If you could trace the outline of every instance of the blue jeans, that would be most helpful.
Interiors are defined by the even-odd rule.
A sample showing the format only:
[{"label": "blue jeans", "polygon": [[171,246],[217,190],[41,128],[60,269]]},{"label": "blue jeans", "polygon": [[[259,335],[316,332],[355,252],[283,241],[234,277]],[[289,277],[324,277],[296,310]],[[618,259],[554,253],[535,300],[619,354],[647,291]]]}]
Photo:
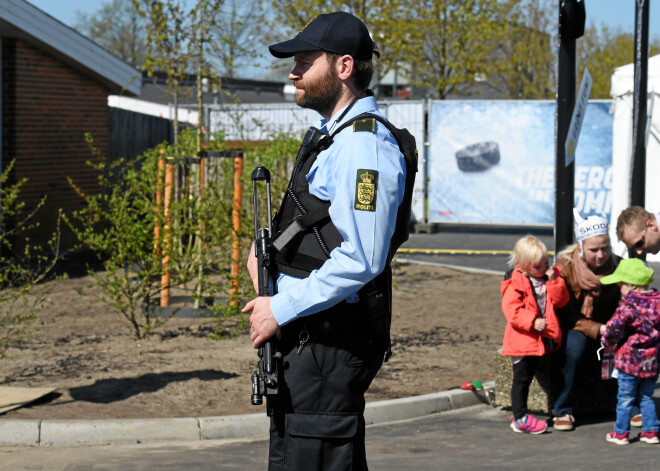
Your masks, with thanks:
[{"label": "blue jeans", "polygon": [[658,422],[653,395],[658,376],[649,378],[640,378],[618,371],[618,387],[616,416],[616,422],[614,428],[615,432],[620,434],[626,432],[630,432],[630,422],[633,404],[639,399],[641,414],[642,412],[642,432],[651,432],[658,429]]},{"label": "blue jeans", "polygon": [[587,339],[586,335],[572,329],[567,332],[565,339],[565,356],[564,363],[561,369],[561,375],[563,379],[563,384],[562,388],[554,402],[553,413],[556,417],[574,413],[574,402],[573,391],[576,368],[585,350]]}]

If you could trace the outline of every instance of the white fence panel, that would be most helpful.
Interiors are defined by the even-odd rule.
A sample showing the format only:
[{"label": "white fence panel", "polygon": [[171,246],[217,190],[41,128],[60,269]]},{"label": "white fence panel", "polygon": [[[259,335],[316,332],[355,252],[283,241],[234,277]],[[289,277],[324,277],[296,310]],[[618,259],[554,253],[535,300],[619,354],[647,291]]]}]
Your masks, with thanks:
[{"label": "white fence panel", "polygon": [[[302,137],[305,131],[321,117],[317,112],[299,107],[294,103],[281,103],[277,104],[252,104],[230,105],[219,107],[210,107],[209,112],[210,133],[224,131],[226,140],[267,140],[280,133],[294,137]],[[424,221],[424,182],[425,178],[424,113],[425,102],[421,101],[384,101],[379,103],[379,107],[382,113],[397,127],[406,127],[415,136],[419,152],[419,170],[416,180],[413,200],[412,217],[415,221]]]},{"label": "white fence panel", "polygon": [[384,101],[379,103],[379,108],[389,121],[399,128],[407,128],[416,139],[419,156],[418,171],[414,188],[412,208],[412,219],[417,222],[425,222],[424,207],[425,191],[424,186],[426,175],[426,144],[424,131],[425,113],[426,102],[422,101]]},{"label": "white fence panel", "polygon": [[280,133],[291,136],[303,136],[305,131],[316,121],[320,119],[319,114],[312,110],[299,108],[295,103],[280,103],[276,104],[252,104],[230,105],[209,109],[210,132],[224,131],[226,140],[267,140]]}]

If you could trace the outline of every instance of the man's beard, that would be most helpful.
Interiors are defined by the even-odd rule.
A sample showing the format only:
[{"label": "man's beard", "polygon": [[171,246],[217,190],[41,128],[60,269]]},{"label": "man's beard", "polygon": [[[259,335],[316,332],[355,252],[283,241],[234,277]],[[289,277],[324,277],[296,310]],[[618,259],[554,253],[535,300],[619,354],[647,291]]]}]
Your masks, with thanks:
[{"label": "man's beard", "polygon": [[341,93],[341,83],[337,78],[335,69],[331,67],[326,75],[313,82],[303,82],[302,93],[296,95],[296,104],[301,107],[315,110],[324,117],[329,117],[338,101]]}]

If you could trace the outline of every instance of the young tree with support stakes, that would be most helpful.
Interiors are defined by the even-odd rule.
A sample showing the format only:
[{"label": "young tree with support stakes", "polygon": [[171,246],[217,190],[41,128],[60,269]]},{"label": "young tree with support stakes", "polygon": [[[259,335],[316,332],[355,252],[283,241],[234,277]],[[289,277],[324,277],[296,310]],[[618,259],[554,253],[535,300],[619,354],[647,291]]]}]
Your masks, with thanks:
[{"label": "young tree with support stakes", "polygon": [[[159,1],[131,0],[140,15],[147,19],[147,55],[144,68],[151,77],[156,72],[164,72],[167,76],[168,93],[173,99],[174,154],[166,166],[170,170],[179,168],[179,160],[186,156],[181,155],[178,148],[179,134],[178,112],[181,83],[191,68],[197,71],[198,109],[197,143],[195,155],[201,150],[202,144],[203,111],[202,96],[202,76],[210,74],[209,67],[205,59],[205,50],[214,21],[222,4],[220,0],[198,0],[190,10],[186,10],[184,2],[173,0]],[[188,214],[168,213],[168,218],[164,223],[169,230],[162,233],[166,238],[163,244],[188,252],[190,261],[197,267],[199,286],[201,291],[203,262],[202,227],[200,222],[188,239],[187,243],[168,239],[174,225],[188,224],[183,220]],[[182,188],[177,187],[180,180],[179,174],[171,172],[166,172],[167,181],[164,188],[173,190],[175,201],[184,198],[198,202],[203,190],[203,162],[200,162],[195,173],[184,175]],[[162,305],[168,305],[169,277],[170,263],[164,263]],[[177,267],[186,271],[192,267]],[[200,290],[197,299],[201,296]]]}]

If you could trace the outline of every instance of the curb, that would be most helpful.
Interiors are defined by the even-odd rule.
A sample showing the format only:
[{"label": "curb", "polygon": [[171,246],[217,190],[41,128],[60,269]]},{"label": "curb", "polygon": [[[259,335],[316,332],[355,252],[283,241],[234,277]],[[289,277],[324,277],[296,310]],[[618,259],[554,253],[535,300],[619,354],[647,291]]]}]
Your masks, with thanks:
[{"label": "curb", "polygon": [[[210,440],[268,440],[269,418],[262,413],[252,414],[198,418],[92,420],[0,420],[0,446],[73,446],[152,443],[165,442]],[[485,403],[487,399],[473,391],[451,390],[438,393],[367,403],[364,415],[365,421],[368,426],[409,419]],[[494,381],[483,385],[490,388],[494,387]]]}]

